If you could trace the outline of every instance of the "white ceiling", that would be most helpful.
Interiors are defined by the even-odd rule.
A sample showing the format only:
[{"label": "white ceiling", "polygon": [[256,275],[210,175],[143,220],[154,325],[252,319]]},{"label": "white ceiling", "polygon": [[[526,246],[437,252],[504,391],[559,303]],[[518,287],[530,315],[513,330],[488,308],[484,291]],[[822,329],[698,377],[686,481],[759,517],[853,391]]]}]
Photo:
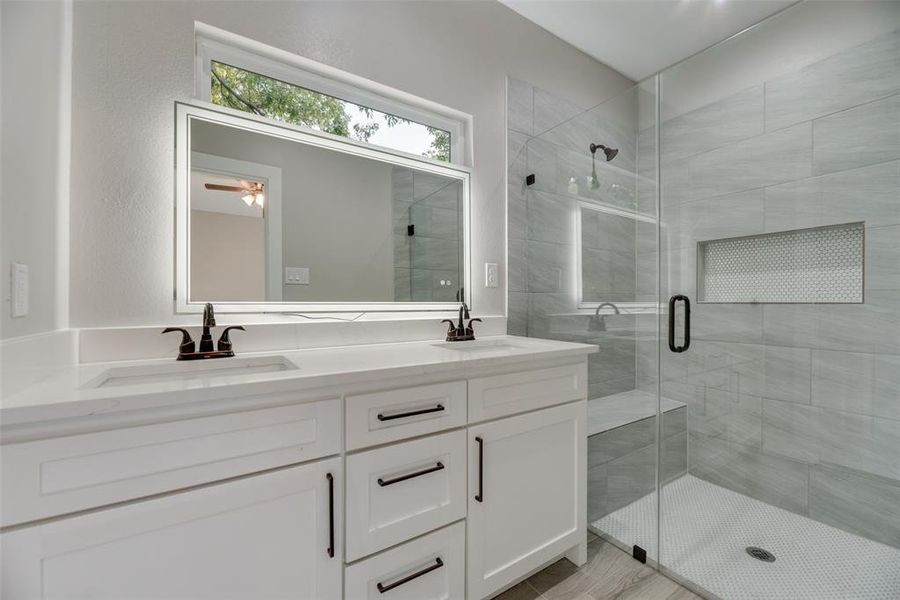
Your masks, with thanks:
[{"label": "white ceiling", "polygon": [[499,0],[504,4],[565,41],[636,81],[643,79],[689,56],[750,26],[798,0]]}]

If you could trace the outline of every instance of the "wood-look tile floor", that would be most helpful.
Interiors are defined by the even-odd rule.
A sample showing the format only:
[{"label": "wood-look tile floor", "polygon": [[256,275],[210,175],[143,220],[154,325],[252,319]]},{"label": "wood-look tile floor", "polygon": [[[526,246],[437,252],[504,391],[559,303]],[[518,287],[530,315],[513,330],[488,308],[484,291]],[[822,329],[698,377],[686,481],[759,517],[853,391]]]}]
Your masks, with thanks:
[{"label": "wood-look tile floor", "polygon": [[566,559],[560,560],[496,597],[495,600],[694,600],[703,600],[699,596],[666,577],[654,569],[639,562],[615,546],[589,533],[588,560],[581,568],[576,567]]}]

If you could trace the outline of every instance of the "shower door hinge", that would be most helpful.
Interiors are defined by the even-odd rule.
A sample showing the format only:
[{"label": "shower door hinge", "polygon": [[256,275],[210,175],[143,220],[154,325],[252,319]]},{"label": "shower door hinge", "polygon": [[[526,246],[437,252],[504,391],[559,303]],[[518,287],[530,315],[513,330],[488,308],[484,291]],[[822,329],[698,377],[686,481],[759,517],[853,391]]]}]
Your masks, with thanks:
[{"label": "shower door hinge", "polygon": [[535,174],[530,174],[526,176],[526,186],[530,186],[534,184],[536,180]]},{"label": "shower door hinge", "polygon": [[647,560],[647,555],[646,550],[637,545],[633,545],[633,558],[645,564],[646,564]]},{"label": "shower door hinge", "polygon": [[407,227],[407,235],[410,236],[414,236],[415,234],[415,228],[414,224],[409,224]]}]

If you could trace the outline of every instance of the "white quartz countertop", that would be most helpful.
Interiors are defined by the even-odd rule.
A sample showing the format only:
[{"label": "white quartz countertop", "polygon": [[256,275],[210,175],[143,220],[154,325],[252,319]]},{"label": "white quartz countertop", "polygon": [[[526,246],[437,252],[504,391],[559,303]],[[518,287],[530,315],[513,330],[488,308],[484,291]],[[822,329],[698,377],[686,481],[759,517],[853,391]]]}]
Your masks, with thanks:
[{"label": "white quartz countertop", "polygon": [[[440,340],[351,346],[242,354],[233,358],[215,360],[216,373],[148,382],[136,377],[133,385],[96,386],[112,368],[119,371],[135,368],[163,369],[176,364],[175,358],[72,365],[45,380],[0,401],[0,422],[4,429],[54,420],[102,415],[125,411],[158,408],[191,402],[202,402],[257,393],[276,393],[400,377],[435,374],[476,368],[501,366],[526,361],[582,356],[598,351],[593,345],[511,336],[492,336],[469,342],[444,343]],[[294,365],[295,369],[265,372],[244,372],[232,374],[221,368],[228,364],[240,368],[267,356],[282,357]],[[179,369],[189,370],[191,364],[207,368],[213,361],[183,362],[177,363]]]}]

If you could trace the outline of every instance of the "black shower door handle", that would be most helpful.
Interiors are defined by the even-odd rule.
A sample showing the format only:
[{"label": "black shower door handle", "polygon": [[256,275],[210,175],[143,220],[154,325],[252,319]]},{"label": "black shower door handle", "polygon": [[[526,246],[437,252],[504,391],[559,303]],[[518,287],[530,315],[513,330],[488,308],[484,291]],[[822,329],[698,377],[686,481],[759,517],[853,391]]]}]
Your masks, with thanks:
[{"label": "black shower door handle", "polygon": [[[673,296],[669,299],[668,306],[668,345],[671,352],[678,353],[685,352],[690,347],[691,316],[690,302],[689,297],[679,294]],[[680,301],[684,301],[684,339],[683,344],[679,346],[675,344],[675,315],[676,303]]]}]

